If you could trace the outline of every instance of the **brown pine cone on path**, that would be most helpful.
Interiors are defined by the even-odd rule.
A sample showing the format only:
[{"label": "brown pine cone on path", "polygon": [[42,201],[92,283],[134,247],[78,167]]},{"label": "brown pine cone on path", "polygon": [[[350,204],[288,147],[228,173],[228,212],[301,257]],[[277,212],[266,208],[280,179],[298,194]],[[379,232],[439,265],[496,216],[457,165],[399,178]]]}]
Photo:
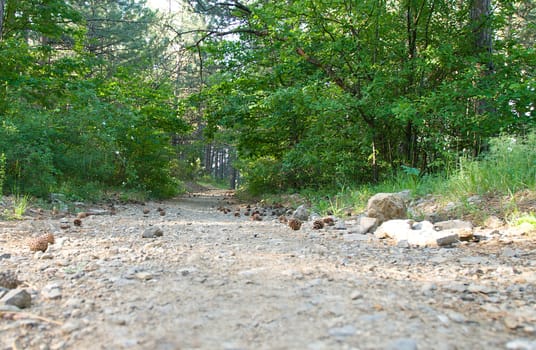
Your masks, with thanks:
[{"label": "brown pine cone on path", "polygon": [[300,230],[302,223],[300,220],[293,218],[288,221],[288,226],[294,230]]},{"label": "brown pine cone on path", "polygon": [[313,229],[317,229],[316,230],[324,228],[324,221],[322,220],[315,220],[313,224]]},{"label": "brown pine cone on path", "polygon": [[43,239],[40,237],[32,239],[31,239],[28,244],[30,249],[30,251],[40,251],[44,252],[47,250],[48,246],[48,241],[45,239]]},{"label": "brown pine cone on path", "polygon": [[38,239],[40,239],[44,240],[49,244],[54,244],[55,242],[55,238],[53,234],[51,233],[47,233],[39,236]]}]

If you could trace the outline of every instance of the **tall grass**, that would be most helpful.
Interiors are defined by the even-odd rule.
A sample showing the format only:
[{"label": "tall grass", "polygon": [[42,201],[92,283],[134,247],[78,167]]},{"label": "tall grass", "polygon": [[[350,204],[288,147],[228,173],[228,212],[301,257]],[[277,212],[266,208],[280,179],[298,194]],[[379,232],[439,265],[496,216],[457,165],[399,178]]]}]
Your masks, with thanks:
[{"label": "tall grass", "polygon": [[490,142],[490,151],[478,161],[470,160],[462,158],[458,172],[449,181],[450,185],[448,190],[460,195],[481,194],[492,192],[502,194],[514,193],[522,189],[534,189],[536,182],[536,134],[534,133],[523,138],[505,137],[494,138]]},{"label": "tall grass", "polygon": [[511,137],[505,136],[491,139],[489,151],[478,159],[463,158],[459,160],[458,168],[450,176],[436,175],[419,177],[408,167],[395,176],[381,183],[373,185],[365,185],[354,188],[343,188],[337,193],[331,196],[323,195],[323,198],[315,198],[307,196],[313,204],[313,208],[322,213],[330,211],[336,213],[349,208],[358,212],[365,209],[368,198],[378,192],[398,192],[404,190],[410,190],[412,196],[418,197],[430,194],[440,197],[447,201],[460,201],[474,195],[481,195],[489,193],[506,195],[525,189],[536,190],[536,132],[524,137]]}]

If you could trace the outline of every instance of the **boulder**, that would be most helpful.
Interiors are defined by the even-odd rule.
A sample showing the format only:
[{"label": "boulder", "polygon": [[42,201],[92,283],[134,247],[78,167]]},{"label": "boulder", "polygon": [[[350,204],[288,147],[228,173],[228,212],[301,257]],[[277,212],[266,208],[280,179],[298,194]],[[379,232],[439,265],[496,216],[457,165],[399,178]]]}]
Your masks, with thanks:
[{"label": "boulder", "polygon": [[394,219],[402,219],[407,217],[407,209],[406,204],[402,196],[398,193],[378,193],[369,199],[367,207],[367,216],[378,220],[378,224],[381,224],[386,221]]}]

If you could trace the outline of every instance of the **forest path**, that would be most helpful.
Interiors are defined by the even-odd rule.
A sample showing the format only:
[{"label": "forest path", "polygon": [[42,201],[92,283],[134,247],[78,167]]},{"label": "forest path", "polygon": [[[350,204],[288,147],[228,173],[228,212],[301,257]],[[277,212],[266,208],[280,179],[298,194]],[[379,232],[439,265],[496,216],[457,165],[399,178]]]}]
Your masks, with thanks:
[{"label": "forest path", "polygon": [[[348,349],[536,349],[536,269],[534,244],[498,243],[461,245],[454,248],[431,248],[409,249],[390,245],[369,235],[358,236],[331,229],[313,230],[305,225],[300,231],[293,231],[272,218],[256,221],[219,212],[218,206],[238,207],[225,192],[213,190],[167,202],[117,206],[117,215],[93,215],[83,219],[83,226],[60,230],[58,219],[43,217],[17,222],[0,222],[0,254],[10,255],[0,260],[0,269],[14,271],[33,296],[32,307],[24,310],[28,315],[4,313],[0,321],[0,349]],[[59,232],[54,243],[46,253],[30,253],[26,244],[27,237],[54,230]],[[164,236],[142,239],[142,232],[151,227],[161,227]]]}]

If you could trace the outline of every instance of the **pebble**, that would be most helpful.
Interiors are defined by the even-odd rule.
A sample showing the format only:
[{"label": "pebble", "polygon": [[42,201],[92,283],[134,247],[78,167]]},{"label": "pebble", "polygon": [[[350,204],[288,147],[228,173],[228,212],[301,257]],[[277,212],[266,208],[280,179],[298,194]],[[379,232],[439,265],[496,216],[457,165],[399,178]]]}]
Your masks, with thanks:
[{"label": "pebble", "polygon": [[357,333],[357,329],[352,325],[345,325],[347,326],[331,328],[328,332],[330,336],[336,337],[339,338],[343,337],[352,336]]},{"label": "pebble", "polygon": [[408,338],[401,338],[393,341],[389,343],[385,349],[388,350],[418,350],[417,343],[414,339]]},{"label": "pebble", "polygon": [[41,291],[41,295],[46,299],[52,300],[59,299],[62,297],[61,286],[61,284],[55,282],[53,283],[47,284]]},{"label": "pebble", "polygon": [[363,298],[363,294],[359,291],[354,291],[350,296],[351,300],[355,300]]},{"label": "pebble", "polygon": [[79,321],[73,320],[69,320],[62,325],[60,329],[61,329],[62,334],[67,335],[71,334],[71,333],[80,329],[82,325],[81,324]]},{"label": "pebble", "polygon": [[334,228],[336,230],[347,230],[346,223],[345,225],[344,221],[340,220],[335,223]]},{"label": "pebble", "polygon": [[142,237],[143,238],[152,238],[159,237],[163,236],[163,231],[161,228],[157,227],[150,227],[143,232]]}]

